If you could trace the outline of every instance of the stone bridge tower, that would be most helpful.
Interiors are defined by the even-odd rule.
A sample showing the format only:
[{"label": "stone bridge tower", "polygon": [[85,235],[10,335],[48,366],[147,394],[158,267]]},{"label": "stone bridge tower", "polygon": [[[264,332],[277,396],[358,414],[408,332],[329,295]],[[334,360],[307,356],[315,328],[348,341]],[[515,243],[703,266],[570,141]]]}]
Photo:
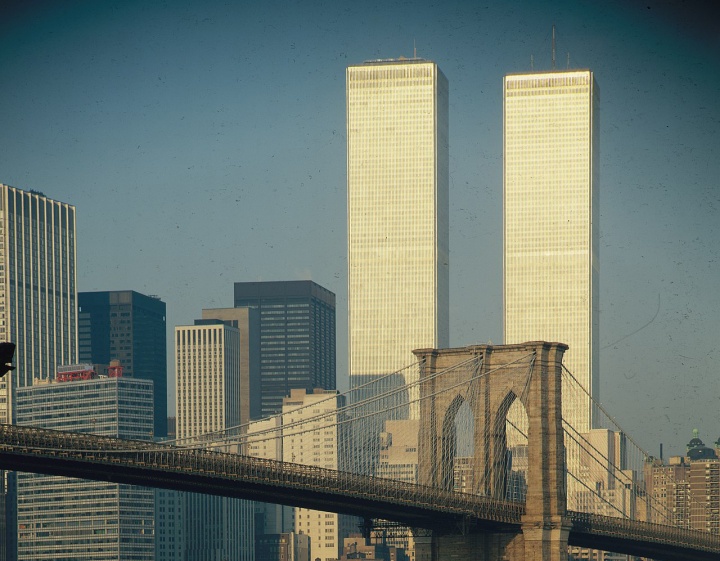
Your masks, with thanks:
[{"label": "stone bridge tower", "polygon": [[[520,534],[467,532],[462,535],[433,536],[424,546],[419,539],[417,561],[447,561],[451,559],[493,561],[566,561],[570,523],[566,515],[565,459],[561,407],[562,356],[567,346],[561,343],[529,342],[522,344],[496,346],[482,345],[453,349],[421,349],[413,352],[423,363],[420,375],[421,399],[419,449],[419,484],[452,489],[455,436],[455,417],[461,405],[466,401],[474,418],[474,434],[473,491],[478,494],[503,499],[507,473],[506,448],[506,414],[513,401],[520,400],[528,416],[528,461],[526,510]],[[450,368],[477,357],[476,368]],[[477,385],[477,391],[464,392],[471,377]],[[433,377],[436,372],[445,371],[441,376]]]}]

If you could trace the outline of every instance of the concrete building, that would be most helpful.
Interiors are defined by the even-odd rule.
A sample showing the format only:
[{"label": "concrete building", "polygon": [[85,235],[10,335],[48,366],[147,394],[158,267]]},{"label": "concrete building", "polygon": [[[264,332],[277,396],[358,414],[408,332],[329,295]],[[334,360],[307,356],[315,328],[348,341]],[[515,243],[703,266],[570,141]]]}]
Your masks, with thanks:
[{"label": "concrete building", "polygon": [[352,534],[344,539],[343,552],[338,561],[346,561],[362,559],[366,560],[385,561],[408,561],[408,557],[402,548],[386,543],[367,543],[367,540],[360,534]]},{"label": "concrete building", "polygon": [[37,191],[25,191],[0,183],[0,341],[11,341],[17,344],[15,359],[16,369],[0,379],[0,423],[12,421],[12,392],[8,392],[8,387],[24,387],[32,385],[34,379],[49,379],[54,373],[57,365],[77,363],[78,359],[77,338],[76,231],[75,206],[52,200]]},{"label": "concrete building", "polygon": [[154,432],[156,437],[164,437],[167,433],[167,350],[166,305],[158,296],[149,296],[130,290],[116,291],[78,292],[79,318],[79,361],[107,365],[113,360],[119,360],[123,366],[123,377],[153,380],[155,392],[155,411]]},{"label": "concrete building", "polygon": [[720,535],[720,461],[715,450],[705,446],[696,433],[689,443],[686,456],[671,456],[667,464],[657,459],[652,459],[645,464],[645,478],[649,503],[653,505],[648,517],[650,521],[660,520],[662,524],[667,520],[679,527],[705,531]]},{"label": "concrete building", "polygon": [[[628,468],[626,435],[622,432],[605,429],[593,429],[581,435],[586,444],[580,456],[579,470],[576,474],[583,486],[569,485],[568,509],[612,517],[628,518],[634,520],[638,519],[645,506],[642,500],[644,493],[639,492],[642,486],[635,472]],[[635,560],[634,556],[584,548],[570,547],[571,559],[586,561],[626,561]]]},{"label": "concrete building", "polygon": [[[277,415],[267,418],[250,422],[247,429],[247,443],[243,452],[246,455],[269,460],[282,461],[283,457],[283,438],[282,415]],[[293,533],[294,529],[293,513],[295,508],[289,506],[266,503],[255,502],[256,544],[257,545],[259,537],[267,534],[277,536]]]},{"label": "concrete building", "polygon": [[[119,559],[137,561],[153,561],[155,545],[154,524],[154,490],[134,486],[39,474],[17,473],[17,561],[69,559],[81,559],[89,561],[110,561]],[[16,411],[18,424],[131,439],[150,440],[153,428],[153,381],[128,378],[68,377],[66,382],[42,381],[32,386],[17,389]],[[75,371],[93,371],[92,365],[74,366]]]},{"label": "concrete building", "polygon": [[155,505],[155,561],[176,561],[183,558],[186,548],[185,539],[183,510],[184,504],[183,499],[184,493],[178,491],[162,489],[154,489]]},{"label": "concrete building", "polygon": [[[230,326],[220,320],[196,320],[195,325],[175,327],[176,403],[176,435],[178,439],[186,439],[237,426],[240,421],[241,400],[240,395],[240,337],[238,328]],[[186,561],[212,561],[218,559],[230,561],[254,561],[253,505],[250,501],[187,493],[182,495]]]},{"label": "concrete building", "polygon": [[[408,483],[418,483],[418,440],[419,422],[416,418],[407,420],[387,420],[384,424],[384,430],[380,435],[380,444],[379,459],[376,470],[376,476]],[[382,553],[372,552],[383,558],[389,555],[394,556],[397,551],[401,552],[399,559],[407,558],[411,561],[415,560],[415,543],[412,530],[407,527],[391,524],[386,529],[379,523],[379,527],[370,535],[370,545],[377,546]],[[348,551],[346,546],[345,556],[360,552]]]},{"label": "concrete building", "polygon": [[386,375],[414,363],[413,349],[447,347],[449,342],[449,321],[448,82],[436,64],[422,59],[393,59],[371,61],[348,67],[346,76],[347,122],[348,258],[349,368],[352,386],[359,385],[366,378]]},{"label": "concrete building", "polygon": [[[13,388],[31,386],[34,379],[49,379],[58,364],[69,364],[77,362],[76,213],[74,206],[53,200],[36,191],[26,191],[0,183],[0,341],[11,341],[17,344],[14,363],[17,368],[0,379],[0,423],[13,423]],[[6,472],[0,469],[0,507],[5,506],[0,512],[0,560],[5,556],[11,560],[15,555],[15,503],[12,484]]]},{"label": "concrete building", "polygon": [[288,533],[272,534],[263,534],[258,537],[256,544],[256,557],[255,561],[311,561],[310,554],[310,538],[306,535],[289,532]]},{"label": "concrete building", "polygon": [[[504,79],[503,178],[504,234],[503,239],[503,324],[505,345],[539,340],[563,342],[569,346],[563,362],[588,393],[597,399],[599,387],[598,370],[599,344],[598,331],[598,252],[599,92],[591,70],[576,70],[506,75]],[[569,399],[563,396],[563,416],[580,434],[592,429],[590,397],[580,396]],[[515,402],[510,418],[520,421]]]},{"label": "concrete building", "polygon": [[260,314],[258,309],[246,307],[238,308],[215,308],[202,310],[202,319],[216,319],[239,329],[240,341],[240,424],[245,425],[252,419],[261,418],[260,341]]},{"label": "concrete building", "polygon": [[[340,429],[337,423],[337,411],[343,404],[342,399],[335,390],[316,389],[311,394],[302,389],[292,389],[289,397],[284,399],[282,410],[283,440],[283,461],[337,470],[340,464],[339,450]],[[344,515],[301,508],[294,508],[294,533],[310,536],[310,556],[312,560],[330,561],[338,559],[342,548],[343,540],[351,531],[354,519]]]},{"label": "concrete building", "polygon": [[259,412],[251,405],[251,419],[279,414],[282,409],[283,399],[289,395],[292,389],[303,389],[310,391],[317,387],[332,389],[336,388],[336,333],[335,294],[311,281],[276,281],[272,282],[239,282],[234,284],[234,307],[239,308],[249,308],[259,313],[260,331],[260,391]]}]

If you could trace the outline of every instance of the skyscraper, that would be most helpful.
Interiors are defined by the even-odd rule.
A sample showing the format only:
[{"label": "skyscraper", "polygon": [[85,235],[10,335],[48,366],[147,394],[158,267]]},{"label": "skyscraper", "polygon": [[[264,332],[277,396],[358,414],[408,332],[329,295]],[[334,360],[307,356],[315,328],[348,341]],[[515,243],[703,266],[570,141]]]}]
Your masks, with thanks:
[{"label": "skyscraper", "polygon": [[237,282],[234,286],[234,306],[258,309],[260,319],[260,416],[265,417],[280,413],[284,399],[292,389],[304,389],[311,392],[314,388],[336,389],[336,351],[335,294],[313,282],[305,281]]},{"label": "skyscraper", "polygon": [[[570,345],[563,361],[573,375],[594,397],[598,397],[598,170],[598,126],[599,92],[591,70],[577,70],[507,75],[504,80],[504,229],[503,296],[504,342],[510,344],[533,340],[559,341]],[[563,416],[579,433],[588,432],[592,427],[590,399],[563,399]]]},{"label": "skyscraper", "polygon": [[12,418],[12,392],[8,392],[8,386],[23,387],[32,385],[34,379],[48,379],[55,371],[56,365],[77,363],[76,241],[75,206],[52,200],[35,191],[25,191],[0,183],[0,341],[13,341],[17,346],[15,357],[16,369],[0,379],[0,422],[10,422]]},{"label": "skyscraper", "polygon": [[119,360],[123,367],[124,377],[128,377],[152,380],[154,384],[155,415],[154,426],[154,435],[161,438],[167,434],[167,350],[166,327],[166,304],[157,297],[144,295],[132,290],[114,291],[78,292],[79,318],[79,361],[100,364],[108,364],[113,360]]},{"label": "skyscraper", "polygon": [[[155,547],[153,490],[129,485],[85,480],[40,474],[17,473],[17,510],[18,561],[68,559],[84,559],[96,561],[111,559],[131,559],[137,561],[153,561]],[[46,381],[17,390],[16,414],[18,424],[138,440],[151,439],[153,420],[152,381],[117,377],[95,378],[61,382]],[[92,365],[78,365],[75,370],[92,371]]]},{"label": "skyscraper", "polygon": [[370,61],[347,68],[348,277],[349,301],[349,367],[352,384],[360,383],[361,378],[388,374],[415,362],[412,349],[449,345],[449,317],[448,82],[436,64],[422,59],[390,59]]},{"label": "skyscraper", "polygon": [[[177,439],[184,439],[237,426],[240,421],[240,338],[238,329],[217,319],[197,320],[193,326],[175,326],[175,354],[177,410]],[[186,493],[181,498],[184,504],[184,536],[187,561],[201,561],[209,559],[226,559],[230,561],[251,561],[254,557],[253,507],[250,501]]]},{"label": "skyscraper", "polygon": [[239,308],[215,308],[202,310],[202,319],[212,319],[221,320],[226,324],[238,328],[240,339],[240,424],[246,425],[250,418],[256,419],[261,417],[260,380],[260,315],[257,309],[246,307]]}]

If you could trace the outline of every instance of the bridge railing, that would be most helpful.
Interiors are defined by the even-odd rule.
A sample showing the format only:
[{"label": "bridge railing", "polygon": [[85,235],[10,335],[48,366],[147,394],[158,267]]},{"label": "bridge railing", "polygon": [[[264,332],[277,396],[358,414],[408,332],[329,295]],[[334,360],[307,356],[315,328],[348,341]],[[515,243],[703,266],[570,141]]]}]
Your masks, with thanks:
[{"label": "bridge railing", "polygon": [[720,551],[720,535],[713,534],[706,532],[646,522],[582,512],[568,511],[568,515],[572,522],[574,530],[599,535],[644,541],[650,540],[656,543],[664,543],[668,545],[690,547],[705,551],[714,552]]},{"label": "bridge railing", "polygon": [[0,425],[0,453],[50,459],[71,459],[98,465],[98,477],[104,477],[102,465],[117,465],[137,467],[150,470],[191,474],[278,486],[282,488],[311,491],[316,490],[351,498],[355,497],[381,500],[420,509],[516,525],[524,512],[524,505],[447,491],[435,488],[318,467],[199,449],[187,449],[143,441],[132,441],[108,437],[8,425]]}]

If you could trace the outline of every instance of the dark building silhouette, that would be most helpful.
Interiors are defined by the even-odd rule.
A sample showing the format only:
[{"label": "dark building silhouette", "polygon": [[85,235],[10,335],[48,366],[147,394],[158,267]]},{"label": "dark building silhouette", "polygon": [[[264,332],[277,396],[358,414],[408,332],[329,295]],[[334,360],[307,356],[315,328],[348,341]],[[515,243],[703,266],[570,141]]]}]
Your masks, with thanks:
[{"label": "dark building silhouette", "polygon": [[260,417],[267,417],[281,412],[283,398],[289,395],[291,389],[304,389],[310,392],[315,388],[336,389],[336,327],[335,294],[311,281],[274,281],[270,282],[239,282],[234,284],[234,306],[258,309],[260,317]]},{"label": "dark building silhouette", "polygon": [[123,376],[152,380],[154,384],[154,436],[164,437],[167,433],[167,350],[166,327],[166,304],[157,297],[144,295],[134,291],[78,292],[79,314],[79,363],[109,364],[111,360],[119,360],[123,367]]}]

